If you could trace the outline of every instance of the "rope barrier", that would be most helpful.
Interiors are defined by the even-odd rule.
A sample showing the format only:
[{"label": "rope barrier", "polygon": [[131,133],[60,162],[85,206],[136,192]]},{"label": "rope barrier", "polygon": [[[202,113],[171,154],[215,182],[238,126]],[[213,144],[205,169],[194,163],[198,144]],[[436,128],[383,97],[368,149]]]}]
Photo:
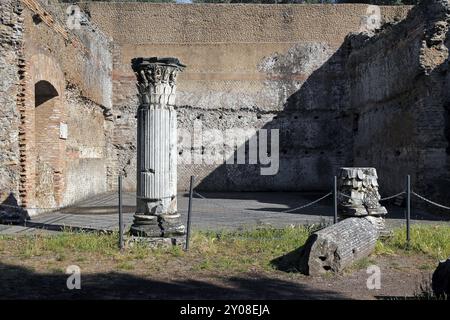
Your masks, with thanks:
[{"label": "rope barrier", "polygon": [[[315,204],[325,199],[333,194],[333,192],[329,192],[323,196],[313,201],[299,206],[292,209],[281,211],[278,213],[288,213],[306,208]],[[194,191],[194,194],[204,200],[207,200],[213,204],[221,208],[226,210],[230,210],[234,212],[240,212],[247,211],[253,213],[253,211],[245,209],[241,209],[231,208],[223,205],[213,200],[202,195],[196,191]],[[19,209],[24,210],[60,210],[65,208],[59,207],[39,208],[15,206],[16,205],[0,204],[0,209],[3,207]],[[428,203],[446,210],[450,210],[450,207],[437,203],[422,196],[414,192],[410,192],[415,196]],[[402,191],[398,193],[381,199],[378,201],[384,201],[392,199],[404,194],[406,194],[406,191]],[[352,197],[341,192],[338,194],[346,198],[350,198]]]},{"label": "rope barrier", "polygon": [[403,192],[400,192],[394,195],[379,199],[381,200],[379,201],[383,201],[395,198],[401,195],[406,193],[406,191],[401,191]]},{"label": "rope barrier", "polygon": [[289,213],[294,211],[303,209],[321,201],[326,198],[332,195],[334,193],[330,192],[329,193],[320,198],[316,200],[301,206],[291,209],[280,212],[283,213]]},{"label": "rope barrier", "polygon": [[411,192],[412,194],[421,199],[424,200],[424,201],[441,208],[448,210],[450,210],[450,207],[445,206],[443,205],[430,200],[414,192]]},{"label": "rope barrier", "polygon": [[[401,195],[406,193],[406,191],[401,191],[403,192],[400,192],[391,196],[386,197],[384,198],[380,198],[379,201],[383,201],[395,198]],[[351,198],[352,197],[341,192],[339,192],[340,195],[347,198]]]},{"label": "rope barrier", "polygon": [[[448,210],[450,210],[450,207],[437,203],[422,196],[414,192],[411,192],[411,195],[412,194],[424,201],[435,206]],[[406,191],[401,191],[403,192],[400,192],[391,196],[385,197],[386,198],[382,198],[378,201],[383,201],[395,198],[403,194],[406,194]],[[351,197],[341,192],[339,194],[347,198],[351,198]]]}]

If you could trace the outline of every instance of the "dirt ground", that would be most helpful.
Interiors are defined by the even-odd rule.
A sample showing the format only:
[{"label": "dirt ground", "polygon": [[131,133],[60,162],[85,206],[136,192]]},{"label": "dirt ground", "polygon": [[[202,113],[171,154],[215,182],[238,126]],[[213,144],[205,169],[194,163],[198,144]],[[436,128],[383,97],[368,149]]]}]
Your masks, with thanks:
[{"label": "dirt ground", "polygon": [[[94,256],[72,262],[69,258],[62,260],[42,256],[25,259],[0,254],[0,299],[7,299],[148,299],[295,299],[371,299],[395,297],[399,298],[412,297],[419,289],[419,285],[425,280],[429,279],[437,262],[427,256],[417,255],[393,255],[372,257],[362,265],[356,265],[340,275],[326,274],[320,277],[310,277],[295,273],[287,273],[275,270],[259,270],[255,268],[238,272],[214,272],[192,268],[193,262],[175,258],[171,259],[159,270],[149,270],[146,265],[146,260],[138,260],[120,267],[111,259],[100,259]],[[71,263],[81,267],[81,290],[68,290],[66,285],[67,277],[65,270]],[[375,263],[381,270],[381,290],[369,290],[366,285],[369,276],[366,272],[367,266]]]}]

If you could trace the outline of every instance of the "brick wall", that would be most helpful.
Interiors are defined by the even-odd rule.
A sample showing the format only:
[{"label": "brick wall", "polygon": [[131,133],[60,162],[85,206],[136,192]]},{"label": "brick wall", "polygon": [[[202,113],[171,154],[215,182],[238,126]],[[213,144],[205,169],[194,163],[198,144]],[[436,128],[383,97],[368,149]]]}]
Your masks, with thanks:
[{"label": "brick wall", "polygon": [[[64,13],[58,5],[52,2],[48,5],[34,1],[27,1],[22,14],[25,32],[23,40],[24,78],[22,82],[24,93],[23,105],[20,109],[22,122],[20,126],[21,137],[20,148],[22,163],[20,200],[27,205],[31,214],[67,205],[96,193],[101,193],[107,190],[106,150],[109,142],[108,125],[109,110],[111,105],[111,67],[110,40],[87,21],[80,30],[70,31],[64,23]],[[68,137],[60,137],[60,127],[66,125],[68,129]],[[41,100],[48,98],[49,87],[54,91],[54,97],[40,104]],[[42,91],[39,85],[45,83],[48,88]]]}]

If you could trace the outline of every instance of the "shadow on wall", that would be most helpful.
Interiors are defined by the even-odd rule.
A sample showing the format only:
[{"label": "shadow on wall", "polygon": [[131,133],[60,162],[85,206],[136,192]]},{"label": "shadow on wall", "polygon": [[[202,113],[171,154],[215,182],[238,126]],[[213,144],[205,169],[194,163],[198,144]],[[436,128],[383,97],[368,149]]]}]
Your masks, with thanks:
[{"label": "shadow on wall", "polygon": [[[328,191],[332,188],[332,180],[339,166],[352,166],[354,118],[348,102],[348,87],[345,75],[345,59],[348,51],[345,43],[305,80],[300,89],[288,97],[281,111],[275,114],[272,119],[261,128],[267,130],[267,143],[261,140],[261,132],[247,138],[245,142],[237,148],[224,164],[220,165],[201,181],[196,188],[200,191]],[[272,86],[292,85],[301,75],[295,71],[304,61],[294,61],[295,65],[279,65],[270,76],[283,81],[271,81]],[[265,165],[259,155],[257,164],[249,164],[249,145],[258,140],[257,153],[267,151],[268,156],[273,158],[271,164]],[[271,138],[275,135],[273,130],[279,130],[279,148],[273,148]],[[274,175],[262,175],[262,170],[269,167],[279,168]],[[245,152],[245,164],[236,164],[240,152]],[[279,157],[278,165],[274,165],[273,161],[277,161]],[[284,60],[277,57],[276,61]]]},{"label": "shadow on wall", "polygon": [[354,140],[354,166],[372,166],[376,168],[380,177],[380,190],[388,194],[396,193],[405,188],[406,175],[411,175],[413,189],[436,201],[448,204],[449,199],[450,176],[449,157],[446,151],[448,144],[445,137],[446,117],[445,107],[449,102],[448,85],[448,56],[447,49],[450,45],[447,19],[448,5],[447,1],[424,1],[419,5],[414,7],[406,19],[369,39],[351,37],[352,45],[355,49],[349,58],[349,78],[352,90],[352,104],[360,113],[359,121],[360,129]]},{"label": "shadow on wall", "polygon": [[173,280],[169,282],[154,279],[139,277],[131,274],[111,272],[109,273],[81,274],[81,290],[68,290],[66,284],[69,276],[61,273],[38,273],[24,267],[0,263],[0,282],[4,285],[0,286],[0,296],[4,299],[97,299],[179,299],[304,299],[312,300],[323,299],[347,299],[349,298],[333,291],[317,289],[305,284],[298,283],[261,276],[257,277],[233,277],[225,279],[226,286],[205,281],[191,279],[181,280]]},{"label": "shadow on wall", "polygon": [[[450,82],[449,61],[447,51],[450,46],[450,28],[443,37],[440,37],[440,42],[435,43],[437,37],[432,37],[432,33],[427,40],[431,48],[427,51],[432,55],[436,53],[435,47],[444,51],[443,57],[447,57],[442,61],[440,57],[436,60],[442,62],[433,69],[431,75],[432,79],[429,86],[434,89],[430,89],[433,105],[437,105],[439,108],[443,108],[443,130],[444,138],[438,145],[434,140],[432,135],[429,143],[431,152],[436,147],[442,150],[445,160],[439,163],[443,170],[436,170],[434,161],[428,166],[430,171],[435,173],[432,181],[426,181],[421,191],[427,194],[435,200],[444,202],[448,207],[450,204],[450,117],[450,93],[449,86]],[[435,91],[436,84],[442,85]],[[449,212],[446,210],[441,210],[441,212]],[[440,22],[438,22],[434,25],[438,26]],[[433,132],[438,131],[433,129]]]},{"label": "shadow on wall", "polygon": [[27,211],[21,207],[20,207],[18,202],[16,198],[13,193],[10,193],[8,197],[0,204],[0,224],[23,224],[25,221],[31,219]]},{"label": "shadow on wall", "polygon": [[[448,204],[448,189],[450,185],[450,158],[448,150],[448,110],[444,110],[450,98],[445,87],[450,81],[448,70],[448,61],[442,49],[450,46],[447,42],[450,37],[437,31],[444,21],[445,11],[440,7],[441,13],[436,13],[425,5],[413,8],[406,19],[396,24],[384,26],[383,30],[371,37],[364,33],[348,35],[339,49],[317,69],[311,73],[298,90],[287,99],[283,107],[262,129],[279,129],[279,170],[277,174],[264,176],[260,174],[261,164],[222,164],[201,181],[197,187],[198,191],[330,191],[333,178],[340,166],[368,166],[377,168],[380,179],[380,190],[384,196],[399,192],[404,187],[406,174],[411,174],[415,190]],[[293,69],[304,62],[299,59],[286,68],[280,68],[276,75],[286,80],[295,75]],[[247,150],[252,137],[239,147]],[[424,28],[424,33],[412,32],[418,28]],[[238,150],[230,157],[236,159]],[[424,47],[424,40],[430,42]],[[283,83],[275,81],[279,86]]]}]

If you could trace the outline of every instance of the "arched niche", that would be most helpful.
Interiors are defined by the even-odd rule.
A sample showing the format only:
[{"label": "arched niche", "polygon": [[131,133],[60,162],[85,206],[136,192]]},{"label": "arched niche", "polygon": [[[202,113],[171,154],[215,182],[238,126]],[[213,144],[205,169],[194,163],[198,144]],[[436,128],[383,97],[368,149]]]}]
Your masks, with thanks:
[{"label": "arched niche", "polygon": [[46,208],[52,208],[58,206],[58,191],[62,172],[61,167],[60,142],[60,125],[61,121],[60,112],[61,108],[59,94],[55,87],[49,81],[41,80],[34,85],[35,119],[34,123],[36,162],[35,195],[36,203],[39,207]]},{"label": "arched niche", "polygon": [[62,205],[62,198],[65,188],[65,153],[66,141],[61,136],[61,128],[66,122],[65,91],[65,78],[57,60],[50,55],[39,52],[29,51],[30,57],[27,61],[28,69],[26,84],[26,107],[22,115],[24,120],[22,124],[22,142],[23,176],[22,198],[25,202],[31,216],[40,212],[58,208]]},{"label": "arched niche", "polygon": [[34,84],[35,115],[34,120],[36,166],[35,181],[35,195],[36,205],[41,208],[50,208],[58,206],[58,193],[61,171],[60,144],[60,124],[61,120],[60,113],[61,108],[59,94],[55,87],[49,81],[41,80]]}]

